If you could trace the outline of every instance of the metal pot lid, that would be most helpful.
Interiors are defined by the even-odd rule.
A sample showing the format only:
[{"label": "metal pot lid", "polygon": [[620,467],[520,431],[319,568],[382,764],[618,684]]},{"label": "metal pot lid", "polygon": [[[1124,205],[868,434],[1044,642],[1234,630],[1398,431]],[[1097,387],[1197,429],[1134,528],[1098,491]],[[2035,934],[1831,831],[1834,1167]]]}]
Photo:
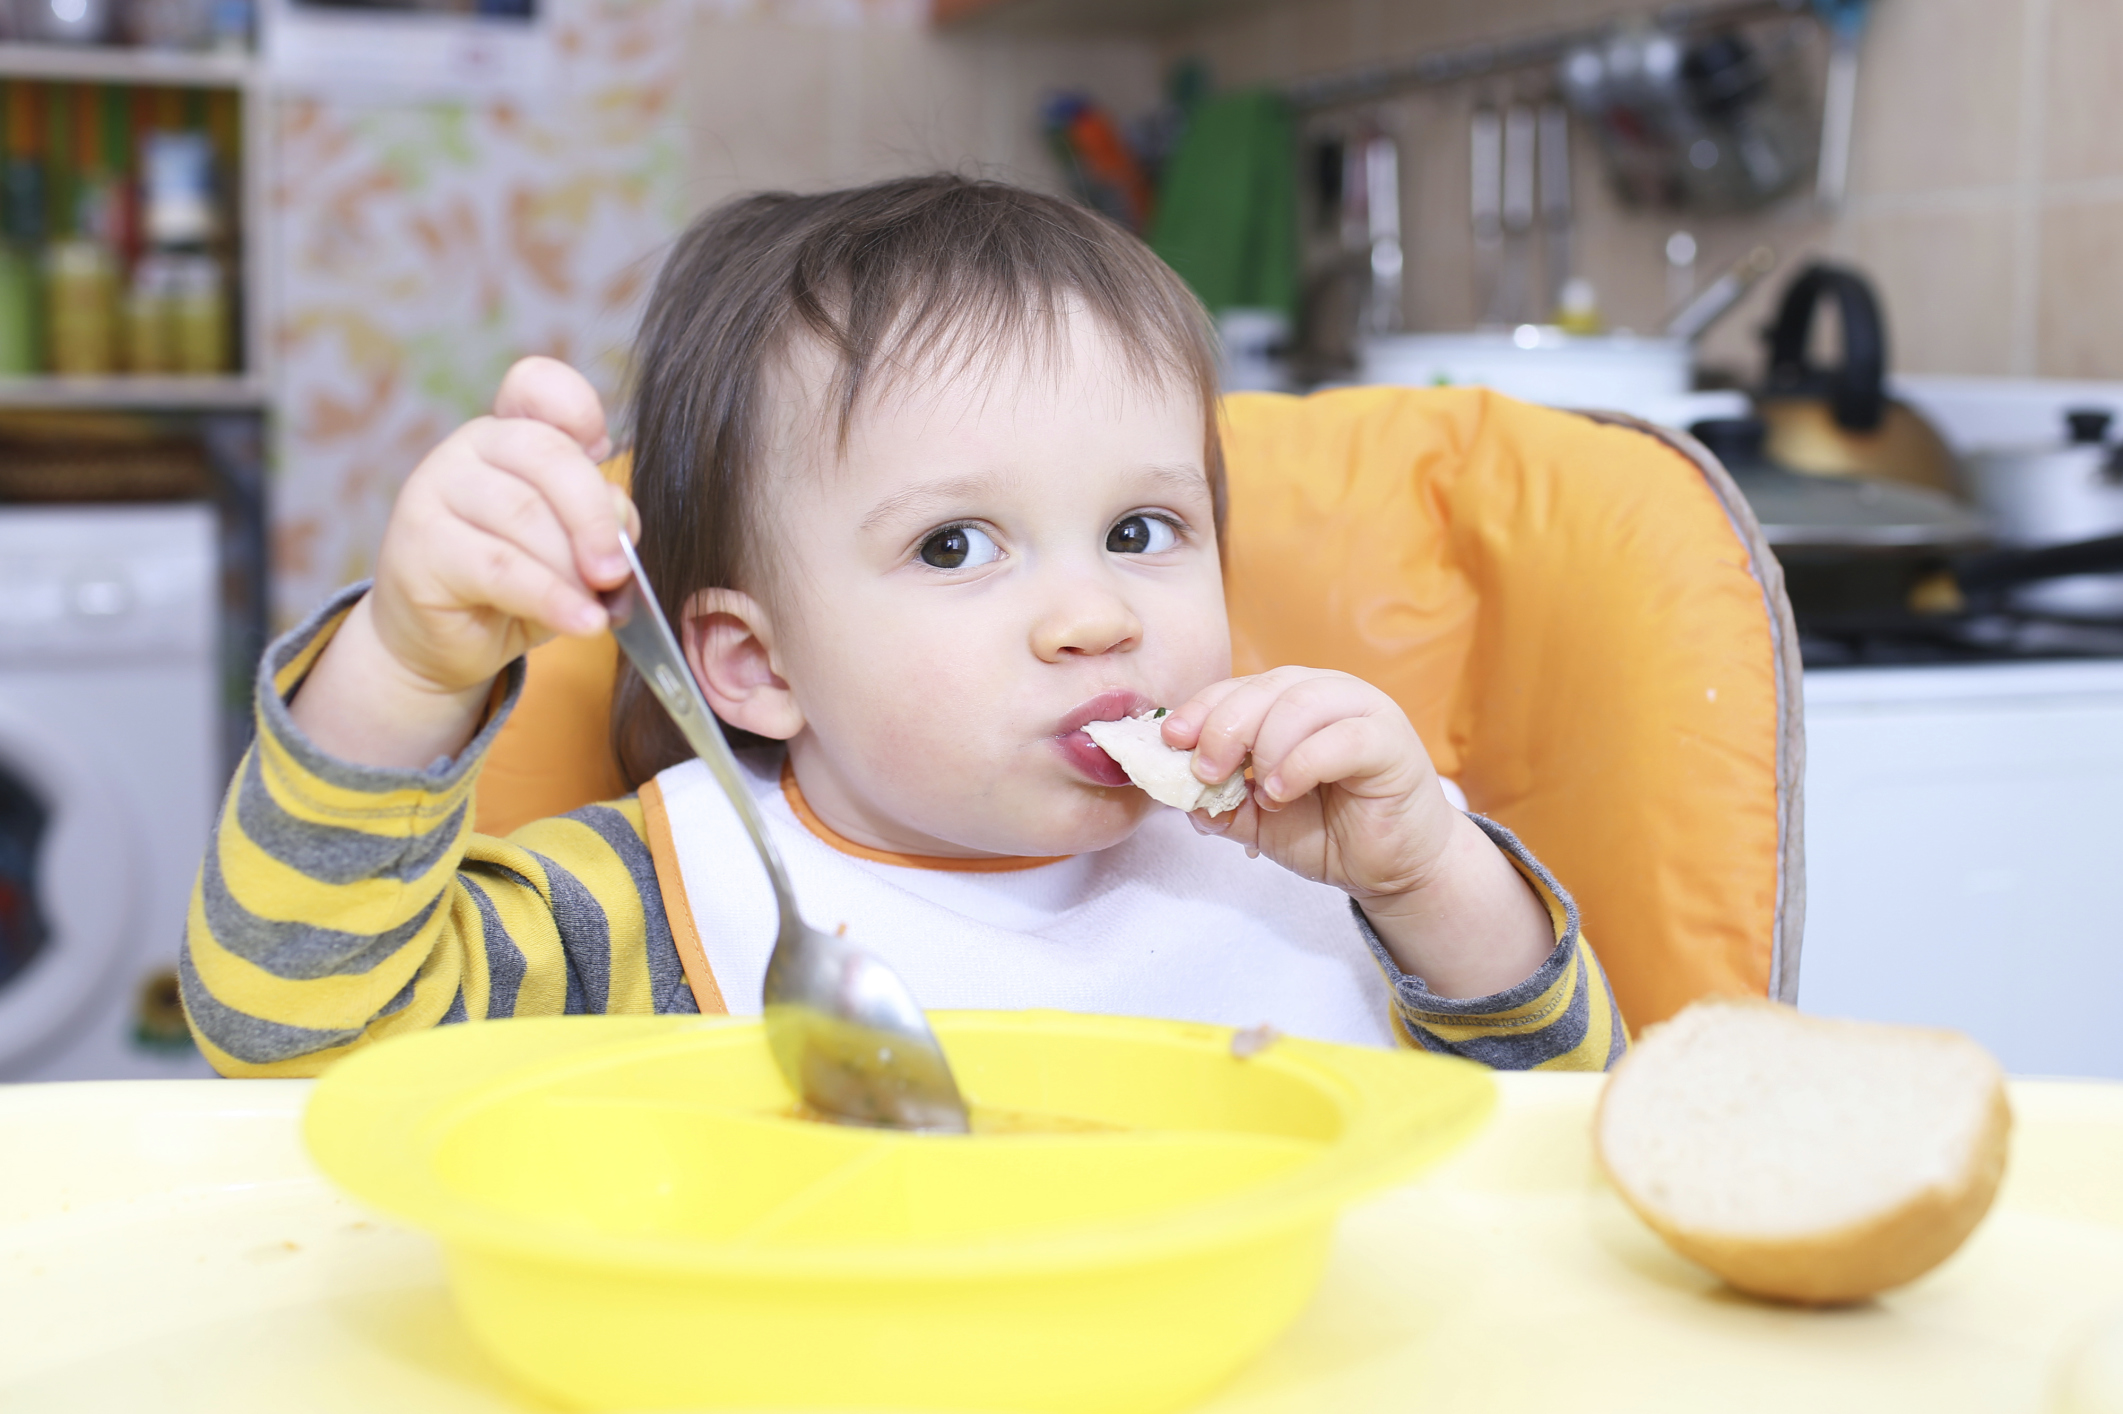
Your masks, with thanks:
[{"label": "metal pot lid", "polygon": [[1732,473],[1772,546],[1814,547],[1959,549],[1986,543],[1990,538],[1984,521],[1973,511],[1943,494],[1905,484],[1858,477],[1814,477],[1760,464],[1733,468]]}]

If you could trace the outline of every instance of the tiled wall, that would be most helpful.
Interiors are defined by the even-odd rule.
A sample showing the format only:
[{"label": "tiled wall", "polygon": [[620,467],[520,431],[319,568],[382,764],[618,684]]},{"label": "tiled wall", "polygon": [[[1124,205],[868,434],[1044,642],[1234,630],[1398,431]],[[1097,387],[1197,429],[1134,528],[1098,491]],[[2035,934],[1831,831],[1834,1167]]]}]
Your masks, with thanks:
[{"label": "tiled wall", "polygon": [[1923,371],[2100,378],[2123,376],[2123,84],[2123,6],[2112,0],[1884,0],[1870,44],[1852,201],[1834,233],[1835,245],[1880,274],[1912,352],[1924,350]]},{"label": "tiled wall", "polygon": [[[1577,140],[1581,268],[1596,281],[1611,323],[1651,328],[1666,307],[1662,251],[1667,234],[1684,225],[1699,237],[1706,272],[1765,240],[1791,265],[1813,253],[1857,261],[1878,280],[1891,322],[1895,366],[1901,371],[2123,378],[2123,81],[2123,4],[2116,0],[1878,0],[1864,45],[1850,199],[1830,220],[1802,199],[1748,219],[1705,220],[1622,212],[1605,193],[1589,143]],[[1655,9],[1608,0],[1284,0],[1249,14],[1168,37],[1165,55],[1203,54],[1222,83],[1273,81],[1391,59],[1470,40],[1539,32]],[[1408,314],[1414,328],[1462,328],[1475,314],[1468,289],[1466,113],[1477,96],[1539,91],[1539,75],[1423,92],[1384,104],[1379,112],[1407,149],[1411,273]],[[1710,340],[1711,357],[1749,375],[1760,367],[1755,334],[1778,278]]]},{"label": "tiled wall", "polygon": [[734,193],[770,186],[811,189],[939,168],[992,175],[1053,189],[1060,179],[1040,132],[1036,107],[1042,95],[1058,88],[1086,88],[1119,113],[1143,112],[1157,100],[1159,73],[1155,49],[1140,39],[1081,40],[932,32],[920,21],[821,25],[806,10],[761,8],[707,13],[693,28],[686,66],[690,203],[697,208]]}]

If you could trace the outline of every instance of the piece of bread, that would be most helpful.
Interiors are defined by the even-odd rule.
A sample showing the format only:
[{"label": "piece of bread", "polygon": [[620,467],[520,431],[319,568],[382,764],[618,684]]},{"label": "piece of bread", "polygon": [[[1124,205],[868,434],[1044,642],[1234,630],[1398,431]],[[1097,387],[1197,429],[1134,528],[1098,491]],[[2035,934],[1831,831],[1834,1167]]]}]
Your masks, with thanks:
[{"label": "piece of bread", "polygon": [[1605,1086],[1595,1126],[1601,1166],[1629,1205],[1674,1248],[1745,1292],[1803,1304],[1854,1302],[1917,1278],[1953,1253],[1986,1213],[2004,1170],[2010,1119],[2002,1071],[1987,1051],[1959,1033],[1811,1017],[1767,1001],[1733,998],[1700,1001],[1643,1034]]},{"label": "piece of bread", "polygon": [[1204,809],[1213,816],[1236,808],[1247,796],[1243,768],[1217,784],[1204,784],[1193,775],[1194,752],[1175,749],[1163,742],[1161,722],[1166,709],[1118,720],[1085,723],[1083,731],[1127,773],[1131,781],[1157,801],[1184,810]]}]

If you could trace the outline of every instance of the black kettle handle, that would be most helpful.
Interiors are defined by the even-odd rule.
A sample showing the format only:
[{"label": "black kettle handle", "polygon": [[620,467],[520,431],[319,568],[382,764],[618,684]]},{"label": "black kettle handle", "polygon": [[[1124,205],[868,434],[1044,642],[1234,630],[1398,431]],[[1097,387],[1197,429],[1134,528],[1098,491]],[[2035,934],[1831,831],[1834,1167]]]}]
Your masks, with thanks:
[{"label": "black kettle handle", "polygon": [[[1887,363],[1886,331],[1878,300],[1869,282],[1853,269],[1818,263],[1805,269],[1788,288],[1769,334],[1770,354],[1767,390],[1771,395],[1827,396],[1837,425],[1852,431],[1872,431],[1880,425],[1886,411],[1885,375]],[[1825,295],[1837,301],[1843,346],[1841,367],[1817,371],[1805,361],[1816,307]]]}]

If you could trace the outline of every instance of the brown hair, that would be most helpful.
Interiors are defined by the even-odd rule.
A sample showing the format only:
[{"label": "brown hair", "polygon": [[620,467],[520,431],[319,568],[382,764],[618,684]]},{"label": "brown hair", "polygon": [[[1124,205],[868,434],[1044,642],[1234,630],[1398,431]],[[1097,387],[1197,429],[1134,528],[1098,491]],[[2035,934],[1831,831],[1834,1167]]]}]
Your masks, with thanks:
[{"label": "brown hair", "polygon": [[[1183,282],[1138,240],[1102,216],[1065,201],[1002,183],[935,174],[814,195],[767,193],[734,200],[705,214],[680,238],[656,281],[637,341],[632,409],[632,494],[642,516],[641,558],[672,621],[696,590],[756,583],[762,569],[749,554],[770,414],[766,405],[768,374],[797,338],[816,339],[835,363],[828,394],[843,446],[864,391],[895,369],[963,364],[985,350],[1054,339],[1072,301],[1116,337],[1133,372],[1201,389],[1207,470],[1220,538],[1224,516],[1224,473],[1217,423],[1215,338],[1203,308]],[[632,671],[625,671],[615,696],[612,725],[614,754],[633,786],[691,753]]]}]

